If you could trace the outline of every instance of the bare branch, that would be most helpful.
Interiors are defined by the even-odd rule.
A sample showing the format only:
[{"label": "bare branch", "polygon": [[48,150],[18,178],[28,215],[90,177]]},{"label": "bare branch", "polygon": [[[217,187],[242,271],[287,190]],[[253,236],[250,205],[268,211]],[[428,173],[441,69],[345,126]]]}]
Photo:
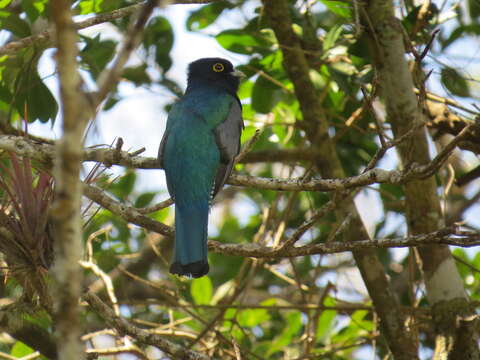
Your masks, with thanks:
[{"label": "bare branch", "polygon": [[154,220],[144,215],[136,209],[122,204],[106,195],[104,191],[94,186],[84,184],[84,194],[93,201],[105,208],[125,219],[127,221],[156,232],[166,236],[173,236],[173,229],[170,227],[164,224]]},{"label": "bare branch", "polygon": [[267,247],[252,243],[244,244],[225,244],[210,240],[209,245],[210,250],[223,254],[235,256],[241,256],[257,258],[276,258],[293,257],[318,254],[330,254],[349,251],[354,251],[377,248],[397,248],[417,246],[429,244],[441,244],[465,247],[480,246],[480,233],[472,232],[463,232],[453,228],[445,228],[438,231],[426,234],[413,236],[402,238],[391,238],[368,240],[362,240],[351,242],[333,242],[318,244],[310,244],[298,247],[280,248]]},{"label": "bare branch", "polygon": [[92,272],[98,276],[103,282],[105,286],[107,293],[112,304],[115,315],[119,316],[120,312],[117,299],[116,297],[112,280],[99,266],[91,261],[80,261],[80,264],[83,268],[92,270]]},{"label": "bare branch", "polygon": [[261,133],[260,129],[256,129],[256,130],[253,136],[247,141],[243,147],[242,151],[239,153],[235,159],[235,163],[237,163],[241,162],[244,157],[249,153],[254,144],[258,139]]},{"label": "bare branch", "polygon": [[139,342],[146,345],[152,345],[171,355],[175,358],[187,360],[207,360],[211,358],[205,355],[192,350],[187,349],[177,344],[164,339],[159,335],[148,332],[129,323],[126,319],[116,316],[115,313],[94,294],[90,292],[84,295],[85,299],[93,309],[96,312],[112,327],[116,329],[119,334],[132,336]]},{"label": "bare branch", "polygon": [[155,212],[173,205],[174,202],[173,201],[170,197],[169,199],[162,201],[154,205],[147,207],[141,208],[137,208],[137,211],[141,214],[149,214]]},{"label": "bare branch", "polygon": [[133,345],[125,345],[127,346],[122,346],[110,348],[105,348],[99,349],[95,348],[86,350],[87,354],[94,354],[98,356],[104,356],[124,354],[131,354],[135,356],[135,358],[139,358],[143,360],[150,360],[143,351],[137,347]]},{"label": "bare branch", "polygon": [[57,142],[54,173],[55,177],[55,198],[51,212],[55,233],[56,258],[54,270],[57,288],[56,301],[56,328],[58,352],[58,359],[82,359],[84,353],[79,339],[81,326],[80,321],[78,303],[81,291],[82,277],[82,272],[78,262],[81,258],[82,250],[82,233],[80,209],[82,192],[79,180],[83,146],[82,142],[83,134],[89,113],[85,97],[81,90],[81,79],[77,69],[76,59],[78,51],[76,41],[77,36],[72,17],[71,2],[67,0],[55,0],[52,4],[53,16],[56,32],[57,62],[60,84],[60,90],[62,106],[63,134],[62,138]]},{"label": "bare branch", "polygon": [[[412,164],[404,170],[386,170],[375,168],[356,176],[337,179],[314,179],[307,181],[301,178],[295,179],[286,179],[254,177],[248,175],[232,174],[226,183],[239,186],[246,186],[279,191],[337,191],[379,183],[401,184],[430,176],[444,164],[454,147],[470,134],[470,130],[477,125],[472,125],[458,134],[436,158],[424,165]],[[124,150],[119,152],[115,149],[90,149],[84,149],[83,160],[101,162],[108,166],[112,164],[141,169],[159,169],[157,159],[137,156],[133,156]],[[10,135],[0,135],[0,149],[11,151],[23,156],[31,158],[41,162],[48,167],[52,166],[54,153],[52,145],[37,143],[24,138]]]}]

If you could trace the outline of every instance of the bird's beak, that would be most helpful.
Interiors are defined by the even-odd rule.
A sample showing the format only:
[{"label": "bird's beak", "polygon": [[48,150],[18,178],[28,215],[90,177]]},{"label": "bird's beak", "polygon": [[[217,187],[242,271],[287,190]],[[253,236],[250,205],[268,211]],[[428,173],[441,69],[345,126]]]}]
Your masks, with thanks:
[{"label": "bird's beak", "polygon": [[230,73],[232,75],[239,78],[242,78],[246,76],[244,73],[239,70],[236,70],[236,69]]}]

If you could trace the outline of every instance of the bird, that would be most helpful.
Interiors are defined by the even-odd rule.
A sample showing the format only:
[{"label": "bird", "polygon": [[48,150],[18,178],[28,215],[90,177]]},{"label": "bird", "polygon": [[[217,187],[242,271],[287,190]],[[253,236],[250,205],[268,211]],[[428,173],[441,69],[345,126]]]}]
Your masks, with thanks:
[{"label": "bird", "polygon": [[209,272],[209,266],[207,253],[208,221],[210,207],[213,199],[223,186],[230,175],[234,165],[234,161],[240,150],[240,138],[244,125],[242,115],[242,105],[237,94],[243,72],[235,69],[230,61],[222,58],[200,58],[188,65],[187,87],[185,93],[172,107],[168,115],[166,128],[159,147],[158,158],[159,165],[165,172],[168,191],[175,204],[175,241],[173,259],[169,271],[173,274],[194,278],[202,277]]}]

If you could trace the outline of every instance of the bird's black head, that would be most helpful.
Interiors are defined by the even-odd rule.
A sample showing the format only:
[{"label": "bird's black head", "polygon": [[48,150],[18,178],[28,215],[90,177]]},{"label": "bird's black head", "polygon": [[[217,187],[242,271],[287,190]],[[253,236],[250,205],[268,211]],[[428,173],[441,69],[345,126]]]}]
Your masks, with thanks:
[{"label": "bird's black head", "polygon": [[203,85],[216,86],[222,88],[236,96],[239,85],[239,79],[243,74],[239,71],[235,70],[230,61],[222,58],[203,58],[190,63],[188,70],[188,84],[187,91],[196,86]]}]

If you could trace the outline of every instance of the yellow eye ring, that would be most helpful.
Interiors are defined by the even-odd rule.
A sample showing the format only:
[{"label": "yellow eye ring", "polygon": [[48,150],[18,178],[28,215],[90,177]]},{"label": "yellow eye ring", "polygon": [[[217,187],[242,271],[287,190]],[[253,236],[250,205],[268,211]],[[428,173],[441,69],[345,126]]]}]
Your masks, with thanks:
[{"label": "yellow eye ring", "polygon": [[220,72],[224,71],[224,65],[221,63],[216,63],[212,66],[212,70],[215,72]]}]

